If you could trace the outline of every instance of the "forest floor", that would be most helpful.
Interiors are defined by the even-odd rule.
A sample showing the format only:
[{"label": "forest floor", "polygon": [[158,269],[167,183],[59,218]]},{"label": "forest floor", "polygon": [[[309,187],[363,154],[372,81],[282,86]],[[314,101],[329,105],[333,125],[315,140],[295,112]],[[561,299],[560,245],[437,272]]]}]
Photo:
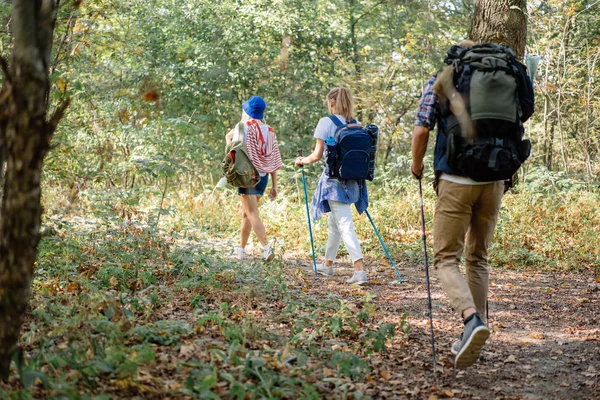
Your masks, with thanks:
[{"label": "forest floor", "polygon": [[431,276],[435,341],[437,356],[435,377],[433,372],[424,266],[399,264],[399,272],[406,282],[400,285],[386,257],[366,259],[370,284],[360,287],[345,284],[352,271],[348,260],[343,259],[333,278],[313,278],[312,261],[303,254],[284,252],[269,264],[257,256],[241,262],[224,257],[232,247],[225,240],[170,234],[161,238],[155,231],[132,227],[112,228],[100,236],[97,225],[77,231],[66,226],[41,244],[31,305],[23,329],[21,342],[27,362],[20,375],[15,367],[8,383],[0,383],[0,399],[55,398],[104,400],[113,399],[179,399],[183,398],[394,399],[599,399],[600,395],[600,286],[594,271],[543,274],[505,269],[493,269],[490,288],[489,325],[492,333],[477,364],[465,370],[454,370],[450,347],[463,328],[457,315],[451,309],[433,270]]},{"label": "forest floor", "polygon": [[[402,285],[389,285],[394,276],[389,265],[380,267],[367,264],[371,284],[362,289],[373,293],[373,304],[377,305],[378,319],[397,323],[402,312],[411,315],[407,320],[413,328],[408,338],[392,339],[387,348],[387,355],[369,358],[373,372],[367,382],[357,385],[365,394],[378,398],[398,398],[411,397],[432,399],[441,398],[519,399],[600,399],[600,286],[592,274],[577,273],[545,274],[497,270],[492,273],[489,298],[489,324],[492,333],[477,363],[466,370],[454,370],[450,347],[463,329],[457,314],[451,309],[435,274],[431,276],[435,342],[437,357],[436,374],[438,378],[433,377],[425,274],[423,266],[402,267],[398,270],[406,282]],[[356,296],[344,281],[352,274],[348,263],[346,268],[336,271],[335,277],[309,281],[309,293],[317,299],[327,299],[332,293],[352,303]],[[291,259],[286,264],[300,263],[308,276],[312,274],[311,265]]]}]

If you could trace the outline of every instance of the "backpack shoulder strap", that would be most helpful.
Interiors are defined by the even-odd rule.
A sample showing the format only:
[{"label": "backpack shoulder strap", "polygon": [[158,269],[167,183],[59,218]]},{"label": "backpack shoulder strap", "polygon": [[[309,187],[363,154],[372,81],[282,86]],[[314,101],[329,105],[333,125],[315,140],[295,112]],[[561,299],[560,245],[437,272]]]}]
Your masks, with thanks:
[{"label": "backpack shoulder strap", "polygon": [[345,126],[336,115],[333,114],[328,117],[333,121],[337,128],[341,128],[341,127]]},{"label": "backpack shoulder strap", "polygon": [[346,125],[348,124],[343,124],[339,118],[335,115],[333,114],[328,117],[333,121],[333,122],[336,126],[335,132],[334,133],[332,137],[334,138],[336,142],[339,140],[339,132],[348,126]]},{"label": "backpack shoulder strap", "polygon": [[232,140],[233,141],[242,141],[245,143],[246,138],[245,131],[245,124],[242,120],[236,125],[234,134]]}]

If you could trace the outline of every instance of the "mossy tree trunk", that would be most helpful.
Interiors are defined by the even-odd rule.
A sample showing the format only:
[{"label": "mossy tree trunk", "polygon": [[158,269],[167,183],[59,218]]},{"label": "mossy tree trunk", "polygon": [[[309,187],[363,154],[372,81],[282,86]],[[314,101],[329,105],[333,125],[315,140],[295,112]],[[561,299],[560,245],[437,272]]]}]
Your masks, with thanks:
[{"label": "mossy tree trunk", "polygon": [[1,62],[4,80],[0,95],[0,144],[6,164],[0,215],[0,378],[8,378],[11,358],[17,348],[24,314],[28,304],[39,235],[42,211],[40,181],[44,156],[48,151],[51,138],[68,104],[62,104],[52,117],[48,117],[48,97],[50,85],[48,74],[56,11],[60,0],[12,0],[12,29],[14,37],[14,44],[10,66],[2,57]]},{"label": "mossy tree trunk", "polygon": [[474,42],[491,42],[509,45],[513,48],[518,59],[522,60],[524,56],[526,40],[527,28],[526,0],[476,0],[469,36]]}]

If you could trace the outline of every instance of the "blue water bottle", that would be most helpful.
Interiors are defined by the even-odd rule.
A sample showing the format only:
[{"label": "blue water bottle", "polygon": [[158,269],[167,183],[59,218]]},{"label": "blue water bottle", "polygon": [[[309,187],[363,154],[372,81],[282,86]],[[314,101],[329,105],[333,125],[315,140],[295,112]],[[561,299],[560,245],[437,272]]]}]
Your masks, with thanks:
[{"label": "blue water bottle", "polygon": [[335,176],[335,166],[337,147],[336,140],[332,137],[328,137],[325,142],[326,146],[326,163],[325,172],[327,176],[331,177]]}]

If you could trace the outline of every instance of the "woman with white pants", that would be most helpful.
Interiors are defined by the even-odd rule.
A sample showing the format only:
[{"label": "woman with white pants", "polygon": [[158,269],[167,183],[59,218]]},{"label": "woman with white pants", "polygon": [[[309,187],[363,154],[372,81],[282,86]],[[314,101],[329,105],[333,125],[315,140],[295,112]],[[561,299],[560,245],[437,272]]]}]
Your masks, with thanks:
[{"label": "woman with white pants", "polygon": [[[313,220],[317,220],[323,213],[329,213],[328,222],[328,237],[324,262],[317,266],[317,273],[326,276],[333,276],[333,265],[342,240],[352,260],[354,268],[353,276],[346,283],[363,285],[368,282],[364,267],[363,256],[353,223],[350,205],[354,204],[360,214],[367,208],[368,202],[367,188],[364,181],[350,180],[341,180],[334,177],[329,177],[323,170],[312,201],[312,208]],[[314,151],[306,157],[299,157],[294,161],[297,167],[317,162],[323,157],[326,139],[334,137],[337,127],[331,118],[336,118],[343,124],[354,120],[354,100],[349,90],[339,87],[331,90],[326,97],[328,110],[331,115],[320,120],[314,132],[316,143]]]}]

